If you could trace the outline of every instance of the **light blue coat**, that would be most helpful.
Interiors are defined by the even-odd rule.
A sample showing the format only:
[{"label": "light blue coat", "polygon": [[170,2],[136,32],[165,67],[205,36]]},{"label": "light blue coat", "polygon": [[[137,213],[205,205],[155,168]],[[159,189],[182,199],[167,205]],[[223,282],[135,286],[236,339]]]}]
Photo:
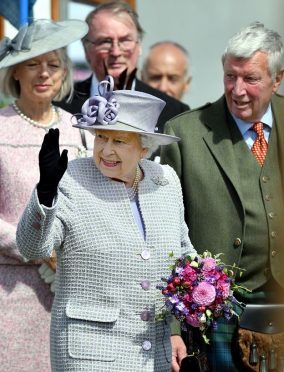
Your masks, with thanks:
[{"label": "light blue coat", "polygon": [[126,189],[123,183],[117,182],[103,176],[96,168],[91,158],[83,158],[69,163],[68,169],[59,186],[58,196],[53,207],[49,209],[39,204],[35,190],[18,226],[17,242],[22,253],[28,260],[49,256],[55,247],[58,261],[57,271],[56,294],[52,312],[51,337],[51,350],[53,371],[145,372],[165,372],[171,370],[170,330],[167,321],[155,321],[155,316],[161,312],[163,301],[160,289],[156,287],[161,284],[161,278],[170,275],[169,266],[173,260],[168,257],[172,250],[177,258],[182,252],[194,250],[189,240],[187,227],[184,221],[184,210],[180,182],[172,168],[145,160],[140,162],[145,176],[139,185],[139,203],[146,234],[144,240],[134,219]]}]

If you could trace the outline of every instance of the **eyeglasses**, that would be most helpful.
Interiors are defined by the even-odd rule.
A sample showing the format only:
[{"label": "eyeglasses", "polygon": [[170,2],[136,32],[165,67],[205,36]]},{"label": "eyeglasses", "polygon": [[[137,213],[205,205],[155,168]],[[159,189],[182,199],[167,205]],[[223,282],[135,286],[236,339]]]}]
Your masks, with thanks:
[{"label": "eyeglasses", "polygon": [[133,50],[138,41],[130,38],[125,38],[117,41],[110,38],[105,38],[107,39],[98,39],[94,41],[92,41],[88,39],[85,41],[93,45],[94,45],[97,51],[105,52],[109,52],[110,50],[114,48],[115,44],[121,51],[126,52],[128,52]]}]

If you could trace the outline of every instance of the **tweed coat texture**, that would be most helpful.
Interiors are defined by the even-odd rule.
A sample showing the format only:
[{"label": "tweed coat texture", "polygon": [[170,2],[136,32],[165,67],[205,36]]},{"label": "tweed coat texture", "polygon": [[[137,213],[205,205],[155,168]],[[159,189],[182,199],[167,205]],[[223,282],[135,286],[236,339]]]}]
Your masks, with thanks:
[{"label": "tweed coat texture", "polygon": [[[181,143],[169,145],[162,153],[161,162],[168,164],[174,168],[180,178],[185,202],[185,221],[190,223],[189,231],[191,240],[196,249],[202,251],[208,249],[215,253],[222,252],[226,255],[222,258],[229,264],[239,264],[242,255],[244,238],[250,233],[246,229],[246,213],[240,186],[239,173],[235,158],[235,148],[238,144],[232,142],[228,122],[235,124],[228,111],[224,96],[218,101],[187,113],[182,114],[166,124],[166,133],[182,137]],[[284,259],[284,251],[281,236],[281,218],[283,210],[279,209],[283,200],[281,191],[269,198],[264,196],[274,192],[274,184],[281,170],[273,167],[263,169],[261,186],[264,193],[263,200],[267,213],[267,224],[274,233],[270,236],[270,246],[278,252],[275,256],[270,255],[270,268],[277,282],[284,287],[284,275],[281,266]],[[276,94],[272,97],[272,109],[274,120],[273,131],[277,131],[277,137],[279,157],[283,159],[284,127],[282,124],[284,115],[284,97]],[[272,219],[268,213],[275,212]],[[268,155],[271,150],[268,145]]]},{"label": "tweed coat texture", "polygon": [[[114,181],[102,175],[95,166],[92,157],[69,162],[67,171],[60,183],[58,195],[54,205],[50,208],[40,205],[35,190],[19,224],[17,232],[17,242],[23,255],[32,260],[50,255],[52,248],[56,247],[58,261],[55,298],[52,311],[51,340],[52,371],[149,372],[166,372],[171,370],[171,354],[169,321],[156,321],[155,316],[161,312],[163,301],[160,289],[156,287],[162,284],[161,278],[169,275],[169,266],[172,261],[168,253],[173,252],[176,257],[187,251],[195,252],[188,237],[188,230],[184,220],[184,213],[181,189],[179,180],[172,168],[146,160],[140,161],[145,177],[139,184],[139,206],[146,234],[144,239],[134,219],[126,189],[123,183]],[[141,286],[146,280],[149,284],[148,288]]]},{"label": "tweed coat texture", "polygon": [[[25,262],[19,252],[16,245],[16,227],[25,206],[30,197],[35,184],[39,180],[38,161],[38,155],[45,132],[45,130],[33,126],[16,114],[12,106],[8,106],[0,110],[0,308],[1,312],[0,323],[0,370],[7,372],[28,372],[35,371],[50,372],[49,334],[51,305],[53,297],[48,285],[41,278],[38,272],[39,263],[33,262]],[[69,159],[76,158],[81,148],[81,140],[79,131],[71,127],[71,115],[59,109],[61,119],[59,123],[54,126],[60,129],[62,145],[69,150]]]},{"label": "tweed coat texture", "polygon": [[[250,240],[254,239],[248,226],[241,180],[236,159],[237,153],[241,160],[251,156],[251,161],[255,160],[246,147],[241,147],[247,152],[244,158],[239,151],[240,142],[234,142],[229,129],[230,125],[235,125],[226,105],[225,97],[221,97],[218,101],[181,115],[166,124],[165,132],[182,138],[179,144],[170,145],[162,152],[161,161],[170,165],[175,169],[180,179],[184,195],[185,213],[186,222],[190,221],[189,231],[190,239],[199,253],[207,249],[214,253],[224,252],[223,260],[227,263],[240,265],[245,241],[250,233]],[[283,227],[283,195],[281,191],[275,193],[275,183],[278,184],[280,169],[270,162],[270,166],[259,167],[259,183],[262,193],[262,198],[256,202],[263,206],[266,214],[266,226],[268,239],[262,245],[267,254],[267,266],[263,267],[262,274],[265,280],[272,283],[270,287],[279,294],[283,296],[284,279],[283,270],[284,251],[283,246]],[[211,338],[210,355],[213,371],[244,370],[239,368],[232,358],[237,352],[237,348],[232,344],[237,322],[233,319],[231,323],[222,324]],[[273,125],[270,140],[274,137],[275,141],[278,145],[279,159],[283,159],[284,129],[283,123],[284,111],[284,97],[275,94],[272,99]],[[267,160],[275,150],[268,145]],[[245,298],[244,302],[249,301],[254,302],[256,293],[252,292],[251,299]],[[262,293],[263,288],[259,295],[268,297],[269,293]],[[255,274],[246,272],[244,276],[248,277]],[[260,226],[258,231],[262,231],[264,226]],[[243,278],[238,278],[240,283]],[[257,261],[257,250],[255,256]]]}]

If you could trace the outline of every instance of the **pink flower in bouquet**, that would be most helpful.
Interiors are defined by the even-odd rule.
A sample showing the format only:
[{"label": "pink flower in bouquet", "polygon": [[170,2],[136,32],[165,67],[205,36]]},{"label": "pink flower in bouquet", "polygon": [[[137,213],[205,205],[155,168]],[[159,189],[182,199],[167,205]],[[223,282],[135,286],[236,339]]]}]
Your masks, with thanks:
[{"label": "pink flower in bouquet", "polygon": [[206,273],[210,272],[214,270],[215,270],[216,266],[216,262],[214,258],[210,257],[207,257],[202,260],[203,264],[203,271]]},{"label": "pink flower in bouquet", "polygon": [[219,280],[217,284],[217,289],[222,293],[222,297],[225,299],[226,298],[230,295],[230,282],[221,280]]},{"label": "pink flower in bouquet", "polygon": [[195,327],[200,327],[201,324],[199,319],[197,313],[192,313],[194,314],[188,314],[190,315],[186,316],[186,322],[192,326]]},{"label": "pink flower in bouquet", "polygon": [[188,292],[184,294],[183,298],[186,303],[191,303],[192,301],[192,293],[190,292]]},{"label": "pink flower in bouquet", "polygon": [[196,280],[197,279],[197,275],[196,270],[192,267],[191,267],[189,263],[187,263],[184,269],[182,275],[183,273],[184,280],[189,281],[191,282]]},{"label": "pink flower in bouquet", "polygon": [[207,306],[213,303],[215,299],[216,295],[216,291],[214,286],[208,283],[203,281],[198,284],[193,290],[192,297],[194,302],[199,305],[202,306]]}]

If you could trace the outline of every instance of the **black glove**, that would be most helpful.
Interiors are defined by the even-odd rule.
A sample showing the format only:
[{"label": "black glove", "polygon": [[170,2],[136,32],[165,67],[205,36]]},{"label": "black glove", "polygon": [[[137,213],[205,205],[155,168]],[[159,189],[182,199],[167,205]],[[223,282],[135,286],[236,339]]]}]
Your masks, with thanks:
[{"label": "black glove", "polygon": [[59,183],[67,168],[68,160],[68,155],[67,157],[68,150],[63,150],[61,156],[59,150],[59,131],[56,127],[56,129],[50,129],[48,133],[45,135],[39,155],[40,180],[37,186],[38,196],[40,203],[48,207],[52,206],[52,202],[57,192],[57,187]]}]

